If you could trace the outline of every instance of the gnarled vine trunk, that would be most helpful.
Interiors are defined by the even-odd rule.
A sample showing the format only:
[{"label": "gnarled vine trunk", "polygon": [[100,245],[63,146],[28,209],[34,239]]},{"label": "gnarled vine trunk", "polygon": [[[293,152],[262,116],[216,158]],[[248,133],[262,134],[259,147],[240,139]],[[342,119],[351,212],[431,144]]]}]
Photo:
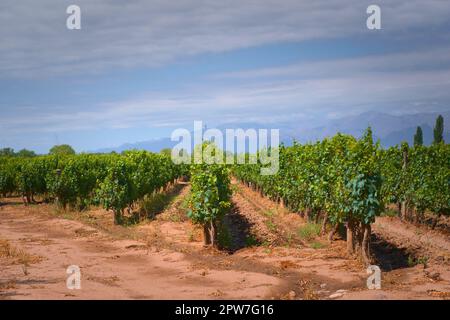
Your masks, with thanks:
[{"label": "gnarled vine trunk", "polygon": [[328,236],[328,241],[331,242],[333,241],[334,236],[339,229],[339,225],[341,224],[337,223],[336,223],[330,232]]},{"label": "gnarled vine trunk", "polygon": [[23,193],[22,198],[25,205],[27,205],[35,202],[33,192],[29,191],[27,191]]},{"label": "gnarled vine trunk", "polygon": [[352,255],[353,254],[355,253],[355,237],[356,237],[355,233],[355,229],[354,222],[351,220],[347,222],[347,226],[346,230],[347,230],[346,236],[347,252],[347,253]]},{"label": "gnarled vine trunk", "polygon": [[217,240],[216,242],[217,236],[217,231],[216,224],[214,221],[210,221],[203,225],[204,243],[205,246],[210,246],[208,245],[216,246],[217,244]]},{"label": "gnarled vine trunk", "polygon": [[280,206],[281,208],[285,208],[286,207],[286,203],[285,199],[281,197],[280,200]]},{"label": "gnarled vine trunk", "polygon": [[304,219],[307,221],[305,222],[309,222],[310,218],[311,210],[310,208],[306,208],[304,212]]},{"label": "gnarled vine trunk", "polygon": [[328,213],[325,213],[323,219],[321,229],[321,236],[324,236],[326,232],[326,228],[328,220]]},{"label": "gnarled vine trunk", "polygon": [[370,224],[361,223],[353,220],[350,220],[347,224],[347,252],[352,255],[353,254],[359,255],[362,260],[365,264],[369,265],[371,261],[370,248],[371,228]]},{"label": "gnarled vine trunk", "polygon": [[401,220],[406,221],[407,219],[408,210],[407,205],[407,201],[402,201],[401,204]]},{"label": "gnarled vine trunk", "polygon": [[361,255],[363,259],[364,262],[368,265],[369,265],[371,261],[370,254],[370,245],[371,229],[371,225],[369,224],[362,224],[362,236],[361,251]]},{"label": "gnarled vine trunk", "polygon": [[317,211],[315,216],[314,217],[314,223],[317,224],[319,223],[320,217],[322,212],[320,210],[318,211]]},{"label": "gnarled vine trunk", "polygon": [[120,225],[122,222],[123,213],[122,210],[115,210],[114,213],[114,224],[116,225]]},{"label": "gnarled vine trunk", "polygon": [[415,209],[414,221],[415,225],[419,225],[421,223],[422,219],[423,212],[422,214],[421,210]]},{"label": "gnarled vine trunk", "polygon": [[216,225],[214,221],[211,221],[210,224],[210,234],[211,244],[213,247],[217,245],[216,238],[217,240],[216,231]]},{"label": "gnarled vine trunk", "polygon": [[203,235],[204,245],[206,246],[211,244],[211,235],[209,231],[209,227],[206,223],[204,226],[203,224]]}]

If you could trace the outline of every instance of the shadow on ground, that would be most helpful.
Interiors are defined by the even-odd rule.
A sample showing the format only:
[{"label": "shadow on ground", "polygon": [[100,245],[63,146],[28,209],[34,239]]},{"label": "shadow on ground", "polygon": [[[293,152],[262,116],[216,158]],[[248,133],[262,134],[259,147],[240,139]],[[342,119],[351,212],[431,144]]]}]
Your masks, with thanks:
[{"label": "shadow on ground", "polygon": [[258,245],[259,243],[255,236],[251,232],[251,224],[245,216],[241,214],[237,206],[233,204],[231,209],[229,213],[224,216],[221,223],[218,234],[219,242],[223,249],[233,253],[240,249],[244,248],[249,246]]},{"label": "shadow on ground", "polygon": [[409,267],[408,261],[410,254],[404,249],[396,247],[394,244],[388,242],[377,235],[372,233],[371,246],[371,250],[373,255],[375,259],[376,264],[384,271],[390,271]]},{"label": "shadow on ground", "polygon": [[158,214],[162,213],[181,192],[183,188],[188,184],[184,182],[179,182],[168,192],[157,193],[146,197],[142,202],[139,209],[128,216],[124,217],[124,225],[132,225],[137,224],[146,219],[154,219]]}]

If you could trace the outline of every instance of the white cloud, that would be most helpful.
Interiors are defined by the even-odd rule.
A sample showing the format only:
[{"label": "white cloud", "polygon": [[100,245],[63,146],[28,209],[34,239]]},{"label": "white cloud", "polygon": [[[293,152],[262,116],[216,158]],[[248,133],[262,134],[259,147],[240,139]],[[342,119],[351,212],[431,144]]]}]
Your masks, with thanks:
[{"label": "white cloud", "polygon": [[[265,44],[312,39],[346,37],[357,34],[366,34],[365,22],[366,16],[365,9],[372,1],[331,0],[323,1],[271,0],[238,0],[216,1],[185,0],[169,1],[164,0],[102,1],[79,0],[75,2],[82,8],[82,30],[70,31],[65,28],[66,7],[73,2],[66,1],[44,0],[37,1],[31,0],[3,0],[0,5],[0,77],[44,77],[63,74],[104,72],[112,68],[127,68],[157,66],[173,61],[182,56],[213,52],[219,52]],[[448,22],[449,3],[445,1],[400,0],[394,1],[382,0],[378,2],[382,9],[383,32],[393,37],[397,35],[410,36],[417,32],[415,28],[439,31],[439,27]]]},{"label": "white cloud", "polygon": [[[410,39],[413,46],[433,38],[433,47],[424,46],[418,51],[354,58],[293,64],[285,67],[267,68],[216,75],[185,87],[163,93],[147,92],[121,100],[80,106],[47,106],[37,109],[26,98],[26,110],[16,103],[10,107],[17,111],[1,110],[0,124],[6,143],[22,136],[31,144],[45,144],[45,135],[93,130],[190,126],[195,119],[212,124],[248,122],[273,123],[300,121],[305,125],[316,126],[322,118],[335,118],[377,108],[392,113],[417,112],[429,107],[438,110],[449,109],[450,55],[448,25],[450,2],[437,0],[381,0],[376,3],[382,8],[382,29],[377,37],[387,37],[390,41]],[[372,0],[342,0],[312,1],[288,0],[229,0],[225,1],[163,0],[96,1],[80,0],[75,1],[82,8],[82,31],[70,31],[65,28],[66,7],[74,1],[40,0],[3,0],[0,4],[0,81],[30,78],[36,81],[63,75],[76,75],[77,81],[96,81],[89,75],[130,69],[161,66],[198,54],[224,52],[247,47],[285,42],[367,36],[367,42],[371,41],[365,22],[367,5],[372,4]]]},{"label": "white cloud", "polygon": [[[428,106],[436,109],[443,108],[439,101],[450,101],[450,62],[445,50],[438,51],[425,51],[408,55],[393,54],[381,57],[364,57],[350,60],[344,59],[304,65],[288,66],[284,68],[266,69],[229,75],[227,77],[245,77],[245,83],[238,81],[224,86],[208,82],[191,86],[173,93],[149,93],[137,98],[98,104],[89,111],[61,111],[47,114],[43,111],[30,109],[26,117],[5,116],[0,119],[0,126],[11,133],[27,131],[56,132],[87,130],[98,128],[165,127],[176,127],[189,125],[196,119],[212,124],[250,122],[270,123],[298,120],[308,122],[312,119],[323,117],[334,118],[368,110],[378,106],[380,110],[391,112],[414,112]],[[421,63],[433,57],[442,62],[440,70],[429,70],[421,67]],[[398,107],[394,110],[390,109],[394,103]],[[417,70],[406,71],[417,65]]]},{"label": "white cloud", "polygon": [[281,67],[261,68],[254,70],[237,71],[213,75],[217,79],[236,79],[265,78],[272,79],[276,77],[282,78],[294,76],[298,78],[329,78],[340,77],[344,74],[348,73],[355,74],[380,73],[413,72],[417,70],[442,70],[450,68],[450,47],[440,47],[442,48],[423,49],[418,51],[371,55],[363,57],[353,58],[345,58],[337,60],[312,61],[302,62]]}]

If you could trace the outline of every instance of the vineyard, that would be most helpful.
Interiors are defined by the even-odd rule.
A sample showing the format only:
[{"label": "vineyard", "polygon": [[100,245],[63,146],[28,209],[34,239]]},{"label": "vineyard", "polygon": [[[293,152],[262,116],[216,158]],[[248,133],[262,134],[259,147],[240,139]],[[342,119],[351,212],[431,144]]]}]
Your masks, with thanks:
[{"label": "vineyard", "polygon": [[54,202],[64,208],[69,207],[80,210],[84,209],[91,205],[102,205],[105,209],[114,211],[114,222],[120,224],[125,209],[132,210],[140,200],[147,196],[159,191],[182,175],[186,173],[186,167],[174,165],[169,156],[140,151],[131,151],[121,155],[92,155],[62,156],[47,156],[32,158],[5,158],[0,164],[0,192],[4,197],[14,194],[20,194],[26,204],[34,203],[36,195],[42,197],[44,202]]},{"label": "vineyard", "polygon": [[[360,139],[342,133],[312,144],[295,143],[291,146],[279,146],[279,171],[274,175],[261,175],[262,163],[236,165],[199,163],[175,165],[167,153],[154,153],[143,151],[129,151],[119,154],[52,155],[29,157],[0,157],[0,190],[6,210],[13,199],[20,198],[28,213],[42,208],[56,208],[57,216],[68,214],[81,221],[83,216],[99,218],[93,213],[101,209],[110,214],[106,218],[124,233],[130,233],[130,216],[136,212],[147,219],[132,222],[139,232],[131,237],[147,241],[147,251],[152,246],[161,246],[175,250],[173,245],[188,232],[188,240],[184,240],[180,252],[190,252],[202,261],[212,253],[203,251],[208,248],[216,252],[238,252],[243,248],[259,248],[265,252],[273,252],[281,242],[286,247],[298,248],[297,254],[308,252],[308,247],[322,248],[331,255],[341,254],[339,241],[345,241],[345,261],[352,260],[362,264],[356,269],[379,262],[372,249],[376,218],[389,213],[405,223],[433,230],[450,215],[450,144],[436,143],[430,146],[404,144],[386,149],[374,142],[370,127]],[[167,203],[159,216],[151,216],[146,210],[150,199],[156,195],[170,199],[169,194],[176,194],[172,204]],[[196,146],[197,151],[213,150],[213,157],[226,154],[211,143]],[[375,234],[390,237],[378,224]],[[426,261],[423,257],[414,257],[411,263]],[[191,245],[197,241],[202,243],[202,248]],[[247,160],[258,155],[244,154]],[[34,214],[27,214],[26,219],[32,218]],[[111,229],[111,236],[119,229]],[[162,231],[161,226],[169,229]]]},{"label": "vineyard", "polygon": [[372,133],[369,128],[364,136],[358,140],[351,136],[339,134],[332,138],[308,145],[295,144],[291,147],[280,147],[280,169],[276,176],[260,176],[260,165],[235,166],[234,174],[242,181],[262,194],[286,206],[294,212],[298,212],[307,219],[323,219],[322,232],[324,232],[328,222],[333,226],[329,238],[333,237],[340,224],[345,224],[347,231],[347,248],[350,253],[358,252],[368,264],[370,259],[370,243],[371,225],[377,216],[391,204],[397,204],[401,209],[402,218],[421,221],[426,210],[434,213],[433,228],[441,215],[450,215],[450,145],[441,143],[429,147],[419,146],[410,149],[406,144],[384,150],[373,142]]},{"label": "vineyard", "polygon": [[[18,308],[15,300],[144,300],[146,314],[161,313],[163,319],[287,318],[294,312],[303,317],[305,305],[336,316],[337,310],[323,310],[301,300],[408,300],[419,308],[419,300],[450,300],[450,0],[340,1],[273,0],[189,1],[16,1],[1,1],[0,119],[0,307],[10,304],[13,314],[30,309],[36,317],[39,308]],[[129,316],[137,308],[120,307],[118,301],[113,308],[96,308],[104,318],[106,309]],[[364,314],[345,310],[357,316]]]}]

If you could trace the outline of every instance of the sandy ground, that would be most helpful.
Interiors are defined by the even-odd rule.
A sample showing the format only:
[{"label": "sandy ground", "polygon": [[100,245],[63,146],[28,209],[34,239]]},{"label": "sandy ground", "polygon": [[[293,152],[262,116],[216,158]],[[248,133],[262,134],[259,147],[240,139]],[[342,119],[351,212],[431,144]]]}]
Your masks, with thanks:
[{"label": "sandy ground", "polygon": [[[242,186],[233,194],[234,210],[226,222],[237,227],[232,230],[232,251],[203,248],[200,229],[187,221],[182,203],[189,190],[189,186],[182,186],[170,206],[154,219],[131,227],[112,226],[112,214],[100,209],[79,213],[57,213],[53,206],[44,204],[25,207],[15,199],[8,199],[0,208],[0,299],[446,299],[450,298],[450,272],[448,263],[450,238],[436,232],[431,233],[391,218],[380,218],[374,226],[375,248],[383,264],[382,290],[368,290],[366,286],[367,275],[364,266],[345,254],[345,243],[340,239],[328,245],[324,239],[316,240],[323,245],[315,249],[295,236],[295,228],[304,224],[302,219]],[[75,264],[81,268],[81,290],[69,290],[66,285],[66,268]],[[426,269],[422,263],[410,268],[404,260],[410,255],[427,258]],[[254,247],[246,247],[244,235],[252,234],[261,243]],[[422,232],[424,237],[416,237]]]}]

